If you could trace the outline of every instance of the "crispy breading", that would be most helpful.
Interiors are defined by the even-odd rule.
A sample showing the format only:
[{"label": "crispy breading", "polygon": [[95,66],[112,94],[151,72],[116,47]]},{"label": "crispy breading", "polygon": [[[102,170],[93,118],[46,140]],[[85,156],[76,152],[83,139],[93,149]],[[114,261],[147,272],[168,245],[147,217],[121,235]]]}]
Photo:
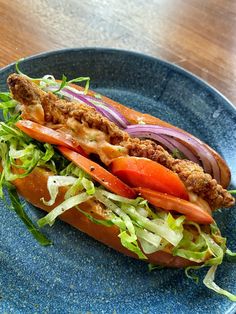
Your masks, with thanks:
[{"label": "crispy breading", "polygon": [[72,117],[87,127],[99,130],[103,132],[109,136],[110,143],[114,145],[129,138],[129,135],[121,130],[113,123],[98,113],[95,108],[90,107],[82,103],[75,102],[71,102],[60,99],[52,93],[47,93],[42,90],[35,84],[34,84],[25,77],[15,74],[11,74],[8,79],[8,84],[15,100],[16,100],[25,106],[21,109],[27,111],[27,107],[38,104],[40,103],[44,111],[45,122],[51,122],[55,124],[67,124],[68,118]]},{"label": "crispy breading", "polygon": [[[26,119],[35,119],[35,116],[29,116],[25,117],[30,111],[26,107],[37,105],[42,107],[44,114],[45,123],[50,123],[64,125],[64,129],[67,128],[70,133],[76,132],[76,127],[84,126],[88,129],[94,130],[98,130],[104,133],[110,144],[115,145],[119,145],[125,148],[123,155],[127,154],[131,156],[144,157],[156,161],[177,173],[186,186],[188,190],[195,193],[207,201],[212,208],[229,207],[233,205],[235,200],[231,195],[208,174],[204,173],[203,169],[197,164],[188,160],[182,160],[173,158],[163,147],[151,140],[135,138],[130,137],[128,133],[120,129],[112,122],[98,113],[95,109],[76,101],[68,101],[63,99],[59,99],[56,95],[42,91],[38,86],[26,78],[17,74],[11,74],[8,79],[8,84],[14,98],[23,105],[23,114]],[[76,139],[83,148],[83,143],[80,143],[78,137]],[[73,118],[73,124],[70,122]]]}]

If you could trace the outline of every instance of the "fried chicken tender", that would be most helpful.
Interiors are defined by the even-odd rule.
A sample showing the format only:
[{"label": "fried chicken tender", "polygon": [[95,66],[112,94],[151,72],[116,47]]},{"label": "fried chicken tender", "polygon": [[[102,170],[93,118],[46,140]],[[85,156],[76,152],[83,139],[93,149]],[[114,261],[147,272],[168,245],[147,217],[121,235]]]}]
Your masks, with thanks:
[{"label": "fried chicken tender", "polygon": [[[110,146],[117,145],[125,149],[119,151],[119,156],[126,155],[148,158],[161,164],[178,174],[188,190],[193,192],[208,202],[212,209],[223,207],[230,207],[235,203],[235,199],[214,179],[208,174],[204,173],[203,169],[197,164],[188,160],[182,160],[173,158],[162,146],[151,140],[142,139],[130,137],[128,133],[122,130],[112,122],[100,114],[94,109],[82,103],[60,99],[54,94],[43,91],[35,84],[25,77],[17,74],[11,74],[8,79],[8,84],[14,99],[18,101],[22,106],[22,116],[27,119],[43,124],[63,125],[65,130],[76,136],[76,131],[81,130],[81,126],[86,129],[86,134],[100,131],[100,139],[102,134],[107,142],[108,141]],[[109,164],[109,156],[104,157],[104,153],[99,155],[99,150],[98,155],[105,164]],[[76,139],[82,148],[86,149],[84,142],[77,135]],[[106,151],[111,152],[111,149]]]}]

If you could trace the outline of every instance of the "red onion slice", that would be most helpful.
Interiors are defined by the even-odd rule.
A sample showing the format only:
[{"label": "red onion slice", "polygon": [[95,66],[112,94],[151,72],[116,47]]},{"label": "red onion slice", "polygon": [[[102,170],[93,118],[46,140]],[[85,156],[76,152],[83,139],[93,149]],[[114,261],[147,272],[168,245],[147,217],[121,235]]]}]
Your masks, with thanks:
[{"label": "red onion slice", "polygon": [[[81,101],[89,106],[94,108],[101,114],[107,118],[112,122],[113,122],[122,128],[126,128],[128,124],[128,122],[123,115],[114,108],[103,101],[94,97],[87,95],[86,95],[82,92],[79,91],[74,88],[70,87],[64,87],[61,91],[60,89],[60,94],[66,97],[71,100]],[[54,91],[58,90],[59,86],[60,85],[52,85],[46,87],[45,90],[50,91]]]},{"label": "red onion slice", "polygon": [[162,138],[170,141],[174,147],[178,149],[181,153],[183,153],[186,158],[200,165],[200,162],[198,158],[193,154],[191,150],[186,147],[185,145],[180,142],[179,142],[173,138],[170,137],[166,135],[162,135]]},{"label": "red onion slice", "polygon": [[137,137],[146,137],[154,139],[156,135],[163,136],[168,136],[170,141],[173,137],[176,141],[179,139],[192,147],[201,161],[204,169],[206,173],[212,174],[213,178],[215,178],[220,184],[220,171],[219,166],[216,160],[209,150],[207,149],[201,141],[185,133],[178,130],[166,127],[159,126],[153,125],[129,125],[125,130],[131,135]]},{"label": "red onion slice", "polygon": [[151,137],[148,137],[148,133],[147,136],[144,138],[149,138],[154,140],[160,144],[164,145],[169,151],[173,152],[176,148],[169,140],[164,138],[162,135],[158,135],[156,134]]},{"label": "red onion slice", "polygon": [[117,110],[111,105],[108,104],[102,100],[98,98],[87,95],[84,95],[87,99],[92,101],[98,105],[103,106],[105,106],[108,111],[108,109],[114,114],[115,112],[116,118],[117,120],[121,122],[119,123],[125,128],[130,124],[124,116]]},{"label": "red onion slice", "polygon": [[111,121],[117,123],[114,118],[108,111],[104,109],[99,106],[97,106],[81,94],[75,93],[73,91],[65,89],[63,89],[60,93],[65,96],[66,96],[71,99],[72,98],[77,101],[81,101],[87,105],[94,108],[101,114],[107,118]]}]

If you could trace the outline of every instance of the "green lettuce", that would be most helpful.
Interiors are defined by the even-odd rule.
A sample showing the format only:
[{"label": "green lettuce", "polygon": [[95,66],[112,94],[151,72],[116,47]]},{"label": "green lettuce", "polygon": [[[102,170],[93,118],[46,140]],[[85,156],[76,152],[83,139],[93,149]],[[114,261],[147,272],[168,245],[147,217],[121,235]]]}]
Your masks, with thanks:
[{"label": "green lettuce", "polygon": [[203,282],[206,286],[207,287],[212,290],[219,294],[223,295],[230,299],[232,301],[236,302],[236,295],[232,294],[229,292],[221,288],[214,282],[216,270],[217,270],[217,265],[212,265],[214,266],[211,266],[206,275],[203,281]]},{"label": "green lettuce", "polygon": [[44,246],[47,246],[52,244],[52,242],[44,235],[42,233],[35,225],[31,220],[27,214],[21,201],[20,200],[16,190],[14,186],[8,182],[5,182],[4,185],[6,187],[8,196],[10,200],[10,204],[9,208],[14,211],[24,224],[28,230],[39,243]]},{"label": "green lettuce", "polygon": [[90,199],[92,197],[85,192],[80,194],[79,194],[72,197],[64,201],[57,206],[44,217],[38,220],[38,223],[39,227],[42,227],[48,224],[51,226],[54,224],[56,218],[60,215],[73,207],[74,207]]}]

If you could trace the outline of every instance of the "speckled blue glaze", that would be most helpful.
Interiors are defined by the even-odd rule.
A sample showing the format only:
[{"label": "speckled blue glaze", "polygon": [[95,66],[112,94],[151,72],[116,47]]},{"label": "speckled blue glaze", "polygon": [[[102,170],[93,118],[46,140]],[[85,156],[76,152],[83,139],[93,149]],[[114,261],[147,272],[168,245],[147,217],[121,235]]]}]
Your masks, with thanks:
[{"label": "speckled blue glaze", "polygon": [[[45,233],[55,244],[50,247],[41,247],[35,242],[14,213],[5,207],[1,201],[0,244],[0,313],[88,313],[173,313],[235,313],[236,309],[235,304],[207,289],[201,282],[197,285],[186,278],[183,271],[166,269],[149,273],[145,264],[122,255],[108,248],[71,227],[59,221],[51,228],[44,228]],[[117,50],[88,48],[86,49],[74,49],[45,53],[25,60],[21,65],[21,69],[30,76],[39,77],[45,74],[52,74],[59,79],[64,74],[70,78],[81,76],[90,76],[92,88],[140,111],[148,112],[174,124],[194,134],[209,144],[224,156],[232,171],[234,189],[236,182],[236,148],[234,144],[236,139],[236,110],[222,95],[196,77],[180,68],[154,58],[135,53]],[[235,230],[236,222],[235,209],[224,210],[224,215],[217,213],[216,217],[223,234],[230,238],[228,242],[232,249],[236,249],[236,235]],[[236,293],[236,266],[225,261],[217,273],[217,282],[226,289]],[[14,64],[0,71],[0,90],[6,89],[5,83],[7,75],[14,71]],[[41,211],[29,205],[26,209],[34,221],[43,216]],[[199,272],[201,280],[205,273],[204,269]]]}]

